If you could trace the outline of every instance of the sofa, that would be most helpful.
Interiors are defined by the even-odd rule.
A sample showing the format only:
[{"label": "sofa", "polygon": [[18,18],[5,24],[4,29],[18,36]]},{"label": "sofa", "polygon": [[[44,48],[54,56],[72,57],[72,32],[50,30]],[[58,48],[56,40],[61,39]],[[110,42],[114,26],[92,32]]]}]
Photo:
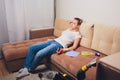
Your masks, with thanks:
[{"label": "sofa", "polygon": [[[108,64],[107,68],[104,68],[104,66],[102,66],[105,71],[108,67],[114,66],[115,69],[109,70],[109,72],[105,72],[105,74],[109,74],[111,72],[116,72],[116,67],[118,71],[117,73],[114,73],[118,75],[120,74],[120,66],[119,62],[116,62],[116,60],[120,61],[120,56],[115,57],[116,59],[114,62],[114,56],[112,58],[112,63],[116,63],[116,66],[113,65],[115,64],[110,64],[109,66],[109,61],[104,61],[103,57],[104,58],[106,58],[112,55],[113,55],[119,54],[120,50],[120,27],[104,25],[105,24],[95,24],[89,23],[84,21],[81,25],[80,28],[80,32],[82,36],[81,40],[79,44],[78,48],[75,49],[75,51],[80,52],[87,52],[95,54],[96,53],[100,53],[101,56],[97,59],[97,67],[93,67],[89,69],[86,73],[86,80],[98,80],[99,76],[101,73],[101,66],[98,65],[103,64]],[[36,43],[38,43],[42,41],[46,41],[49,39],[53,39],[60,36],[62,31],[66,30],[70,25],[70,20],[58,19],[56,19],[55,22],[54,27],[49,28],[33,29],[30,30],[30,40],[26,40],[17,42],[7,43],[3,44],[2,48],[2,52],[4,57],[4,59],[7,69],[11,72],[16,71],[22,67],[23,66],[23,62],[26,56],[28,47],[33,44]],[[79,55],[76,57],[75,58],[67,56],[68,55],[62,54],[60,55],[54,54],[49,57],[50,58],[45,59],[40,63],[44,63],[48,66],[47,67],[61,72],[66,73],[76,79],[77,72],[79,71],[82,66],[87,64],[88,63],[97,56],[93,55],[86,56],[80,55]],[[114,79],[106,78],[106,80],[112,80]],[[120,79],[118,76],[118,80]],[[108,75],[107,77],[109,77]],[[104,71],[103,72],[104,74]]]}]

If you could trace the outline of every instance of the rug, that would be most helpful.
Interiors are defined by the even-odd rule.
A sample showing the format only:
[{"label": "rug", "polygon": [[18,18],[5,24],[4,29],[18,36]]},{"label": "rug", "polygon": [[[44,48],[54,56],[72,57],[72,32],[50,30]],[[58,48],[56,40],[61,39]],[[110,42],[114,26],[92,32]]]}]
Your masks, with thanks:
[{"label": "rug", "polygon": [[[19,73],[17,72],[13,73],[12,73],[6,76],[5,76],[2,78],[0,80],[17,80],[16,77]],[[21,79],[18,80],[40,80],[40,78],[39,78],[37,73],[35,74],[30,74],[30,75],[25,77]]]},{"label": "rug", "polygon": [[[22,78],[23,79],[18,79],[21,80],[51,80],[53,79],[48,79],[43,77],[43,78],[40,79],[38,73],[46,74],[44,73],[51,71],[48,69],[47,68],[45,65],[41,65],[37,67],[37,70],[40,72],[32,73],[31,74],[27,76]],[[17,77],[16,76],[20,73],[16,72],[13,72],[15,73],[11,73],[8,75],[0,78],[0,80],[19,80],[15,78]]]}]

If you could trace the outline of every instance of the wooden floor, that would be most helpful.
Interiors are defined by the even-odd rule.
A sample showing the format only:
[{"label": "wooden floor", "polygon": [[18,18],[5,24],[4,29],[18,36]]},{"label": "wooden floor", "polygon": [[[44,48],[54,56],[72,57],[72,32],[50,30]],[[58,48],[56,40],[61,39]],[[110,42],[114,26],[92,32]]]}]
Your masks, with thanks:
[{"label": "wooden floor", "polygon": [[4,63],[2,59],[0,61],[0,77],[7,76],[9,73],[6,68]]}]

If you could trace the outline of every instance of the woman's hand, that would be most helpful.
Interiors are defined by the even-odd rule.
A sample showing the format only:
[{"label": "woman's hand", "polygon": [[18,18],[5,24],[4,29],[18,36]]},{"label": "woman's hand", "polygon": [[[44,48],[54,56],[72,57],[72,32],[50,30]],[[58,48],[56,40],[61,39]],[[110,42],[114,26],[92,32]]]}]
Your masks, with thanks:
[{"label": "woman's hand", "polygon": [[57,48],[56,53],[59,55],[69,50],[66,48]]},{"label": "woman's hand", "polygon": [[63,49],[61,48],[57,48],[56,53],[59,55],[63,53]]}]

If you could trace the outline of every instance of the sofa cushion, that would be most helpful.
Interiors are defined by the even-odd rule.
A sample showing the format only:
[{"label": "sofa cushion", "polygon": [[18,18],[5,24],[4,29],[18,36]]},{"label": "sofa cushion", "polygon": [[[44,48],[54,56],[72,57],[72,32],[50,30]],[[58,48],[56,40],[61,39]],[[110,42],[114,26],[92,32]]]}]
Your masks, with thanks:
[{"label": "sofa cushion", "polygon": [[42,41],[45,41],[49,39],[47,38],[51,38],[52,39],[56,37],[52,36],[51,36],[49,37],[40,38],[36,39],[28,40],[17,42],[7,43],[3,44],[2,48],[4,59],[5,57],[5,61],[10,61],[21,58],[25,58],[25,57],[27,53],[28,47],[33,44],[38,43]]},{"label": "sofa cushion", "polygon": [[82,38],[80,44],[82,46],[89,48],[91,48],[91,46],[93,35],[93,24],[85,22],[83,22],[80,27],[80,32],[82,36]]},{"label": "sofa cushion", "polygon": [[70,25],[70,21],[68,20],[60,19],[56,19],[55,21],[54,32],[54,36],[59,37],[61,35],[62,31],[66,30]]},{"label": "sofa cushion", "polygon": [[99,24],[95,24],[94,29],[93,39],[92,43],[92,47],[91,48],[99,51],[107,55],[109,55],[120,51],[120,27],[110,26],[103,25]]},{"label": "sofa cushion", "polygon": [[[71,73],[72,73],[72,75],[76,76],[77,72],[79,71],[82,66],[88,63],[94,58],[96,57],[94,55],[86,56],[78,55],[78,56],[74,58],[67,56],[64,54],[59,55],[55,54],[54,53],[51,57],[51,60],[52,64],[56,65],[57,66],[59,69],[61,66],[62,70],[63,68],[67,71]],[[95,80],[96,70],[96,68],[91,68],[91,69],[87,71],[87,78],[90,78],[87,80]],[[80,47],[75,50],[81,52],[82,51],[86,51],[94,53],[96,53],[96,51],[83,47]],[[100,56],[103,57],[103,56],[104,55]],[[59,64],[59,65],[58,67],[57,65]]]}]

